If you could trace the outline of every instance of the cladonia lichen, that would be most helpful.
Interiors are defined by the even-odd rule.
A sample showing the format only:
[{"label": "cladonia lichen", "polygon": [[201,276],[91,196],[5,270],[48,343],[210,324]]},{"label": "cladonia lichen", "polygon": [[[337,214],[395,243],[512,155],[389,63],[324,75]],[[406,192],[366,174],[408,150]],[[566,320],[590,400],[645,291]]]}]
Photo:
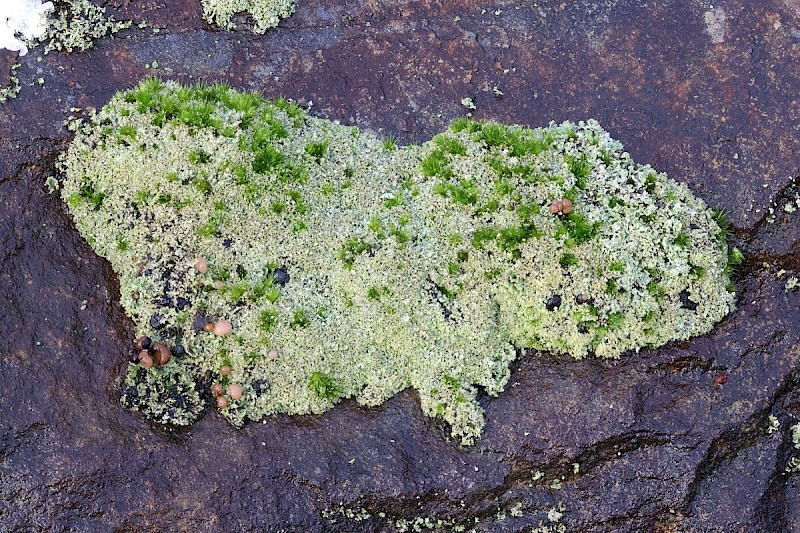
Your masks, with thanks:
[{"label": "cladonia lichen", "polygon": [[50,15],[47,32],[39,38],[46,43],[44,53],[47,54],[52,51],[64,51],[68,53],[75,51],[84,51],[92,47],[95,41],[107,35],[112,35],[131,26],[133,21],[118,21],[112,16],[106,17],[106,8],[95,5],[88,0],[65,0],[58,3],[56,10]]},{"label": "cladonia lichen", "polygon": [[237,425],[276,413],[321,413],[346,396],[373,407],[409,386],[418,391],[424,413],[449,421],[454,436],[467,445],[480,435],[484,422],[478,394],[498,395],[505,387],[516,351],[529,347],[575,356],[617,357],[625,352],[705,333],[734,307],[729,273],[742,254],[726,245],[726,217],[711,210],[687,188],[646,165],[638,165],[595,121],[557,124],[535,129],[462,119],[424,145],[400,147],[368,133],[311,116],[293,104],[218,85],[183,86],[150,78],[131,90],[117,95],[80,130],[65,157],[63,195],[82,234],[98,253],[108,259],[120,278],[120,298],[138,333],[186,352],[148,369],[131,362],[123,401],[164,421],[189,424],[197,414],[200,397],[188,391],[187,383],[217,384],[222,414]]},{"label": "cladonia lichen", "polygon": [[204,12],[204,18],[209,22],[226,29],[234,29],[233,16],[238,13],[248,13],[254,18],[253,32],[264,34],[270,28],[277,26],[280,20],[289,16],[294,12],[295,6],[294,0],[202,0]]}]

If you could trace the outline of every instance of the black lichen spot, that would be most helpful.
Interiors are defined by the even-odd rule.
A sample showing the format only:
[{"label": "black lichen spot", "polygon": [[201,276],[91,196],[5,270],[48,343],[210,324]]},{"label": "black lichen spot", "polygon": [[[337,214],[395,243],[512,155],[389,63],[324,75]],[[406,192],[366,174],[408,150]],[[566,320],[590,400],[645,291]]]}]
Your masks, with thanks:
[{"label": "black lichen spot", "polygon": [[193,328],[196,333],[203,331],[204,327],[210,322],[213,321],[206,315],[204,311],[199,310],[196,315],[193,322]]},{"label": "black lichen spot", "polygon": [[179,296],[176,300],[176,306],[178,310],[183,310],[187,307],[191,305],[190,301],[184,298]]},{"label": "black lichen spot", "polygon": [[175,263],[172,261],[168,261],[165,265],[165,269],[162,274],[161,277],[162,280],[165,280],[171,277],[174,272],[175,268]]},{"label": "black lichen spot", "polygon": [[178,344],[171,350],[172,355],[178,357],[185,355],[185,349],[182,345]]},{"label": "black lichen spot", "polygon": [[252,386],[254,391],[259,394],[267,392],[270,388],[270,384],[266,379],[261,379],[254,382]]},{"label": "black lichen spot", "polygon": [[230,238],[227,238],[223,240],[223,245],[225,248],[229,248],[232,246],[233,242]]},{"label": "black lichen spot", "polygon": [[561,303],[562,303],[562,299],[560,295],[554,295],[546,302],[546,309],[549,311],[553,311],[560,307]]},{"label": "black lichen spot", "polygon": [[688,291],[684,289],[679,294],[679,298],[681,302],[681,307],[687,309],[691,311],[696,311],[698,304],[690,299]]},{"label": "black lichen spot", "polygon": [[122,397],[127,399],[131,404],[135,404],[138,399],[138,387],[135,385],[130,385],[125,387],[122,394]]},{"label": "black lichen spot", "polygon": [[290,281],[290,277],[286,266],[283,266],[277,269],[276,269],[273,275],[275,283],[283,287]]},{"label": "black lichen spot", "polygon": [[166,322],[163,316],[159,314],[153,314],[150,319],[150,326],[155,329],[163,328]]},{"label": "black lichen spot", "polygon": [[167,294],[164,294],[154,299],[154,304],[159,308],[169,307],[173,307],[173,297]]}]

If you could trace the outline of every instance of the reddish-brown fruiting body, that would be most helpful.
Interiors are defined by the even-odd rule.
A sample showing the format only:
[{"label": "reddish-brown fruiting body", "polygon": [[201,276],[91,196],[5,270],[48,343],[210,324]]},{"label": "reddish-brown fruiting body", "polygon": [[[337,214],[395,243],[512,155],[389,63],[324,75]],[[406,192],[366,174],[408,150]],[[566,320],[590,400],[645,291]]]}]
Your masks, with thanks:
[{"label": "reddish-brown fruiting body", "polygon": [[159,365],[163,365],[167,363],[171,358],[171,351],[165,344],[156,342],[153,347],[154,362]]},{"label": "reddish-brown fruiting body", "polygon": [[549,211],[553,214],[569,214],[573,209],[573,204],[571,200],[567,198],[560,200],[553,200],[549,207]]},{"label": "reddish-brown fruiting body", "polygon": [[277,359],[278,358],[278,354],[277,350],[273,349],[271,349],[270,351],[269,349],[268,355],[269,359],[273,361]]},{"label": "reddish-brown fruiting body", "polygon": [[143,336],[138,339],[137,340],[134,345],[135,346],[137,350],[143,350],[149,348],[151,344],[151,339],[145,336]]},{"label": "reddish-brown fruiting body", "polygon": [[204,274],[208,272],[208,263],[206,257],[198,257],[194,264],[194,268],[200,273]]},{"label": "reddish-brown fruiting body", "polygon": [[220,369],[219,373],[223,376],[230,376],[232,372],[232,367],[229,365],[223,365]]},{"label": "reddish-brown fruiting body", "polygon": [[231,384],[228,388],[228,392],[230,396],[233,400],[238,400],[242,398],[243,394],[243,389],[241,385],[237,384]]},{"label": "reddish-brown fruiting body", "polygon": [[220,409],[224,409],[228,407],[228,399],[223,396],[219,396],[217,399],[217,407]]},{"label": "reddish-brown fruiting body", "polygon": [[214,331],[215,324],[212,322],[208,322],[203,326],[203,330],[206,332],[210,332],[209,333]]},{"label": "reddish-brown fruiting body", "polygon": [[219,383],[215,383],[211,385],[211,390],[213,397],[217,398],[223,395],[224,391],[223,385]]},{"label": "reddish-brown fruiting body", "polygon": [[212,331],[215,335],[220,336],[224,336],[230,334],[232,331],[232,324],[227,320],[221,320],[215,323]]},{"label": "reddish-brown fruiting body", "polygon": [[139,358],[141,366],[145,368],[149,368],[154,365],[154,361],[150,354],[145,351],[139,353]]}]

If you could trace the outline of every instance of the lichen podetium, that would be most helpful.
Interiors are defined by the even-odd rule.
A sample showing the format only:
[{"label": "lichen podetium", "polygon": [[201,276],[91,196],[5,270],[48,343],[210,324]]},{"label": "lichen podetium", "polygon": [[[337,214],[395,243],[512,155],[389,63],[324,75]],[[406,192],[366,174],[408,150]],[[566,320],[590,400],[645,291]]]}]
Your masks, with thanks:
[{"label": "lichen podetium", "polygon": [[[121,302],[139,333],[187,352],[163,365],[146,369],[131,362],[122,402],[165,423],[190,424],[202,407],[195,383],[241,384],[243,396],[223,402],[222,414],[237,426],[276,413],[321,413],[346,396],[373,407],[409,386],[418,391],[424,413],[449,421],[454,436],[467,445],[480,435],[485,419],[476,399],[480,389],[493,396],[503,391],[516,352],[527,347],[575,356],[619,357],[622,353],[708,332],[735,304],[729,277],[731,258],[720,219],[684,186],[647,166],[637,165],[595,121],[534,129],[461,119],[422,146],[398,147],[371,134],[311,116],[285,100],[272,101],[222,85],[184,86],[151,78],[118,95],[79,130],[64,159],[63,195],[80,231],[95,250],[109,260],[120,279]],[[229,321],[234,332],[221,336],[202,330],[206,322]],[[551,205],[568,199],[572,208],[552,213]],[[192,267],[201,256],[205,272]]]}]

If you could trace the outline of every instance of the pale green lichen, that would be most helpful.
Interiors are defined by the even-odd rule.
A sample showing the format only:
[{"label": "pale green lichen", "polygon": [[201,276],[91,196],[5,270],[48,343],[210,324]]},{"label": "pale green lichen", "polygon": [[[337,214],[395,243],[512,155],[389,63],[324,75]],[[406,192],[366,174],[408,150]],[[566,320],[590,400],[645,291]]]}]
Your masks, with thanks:
[{"label": "pale green lichen", "polygon": [[0,104],[7,102],[9,100],[16,98],[20,91],[20,81],[16,74],[21,65],[15,62],[11,67],[10,71],[10,75],[7,86],[0,88]]},{"label": "pale green lichen", "polygon": [[[65,159],[66,175],[62,192],[83,235],[120,275],[121,301],[140,333],[186,349],[186,355],[144,372],[153,374],[173,366],[193,379],[242,384],[245,394],[221,410],[235,425],[276,413],[321,413],[345,396],[372,407],[410,386],[418,391],[424,413],[445,419],[462,443],[473,443],[485,423],[477,399],[480,390],[494,396],[503,390],[517,349],[532,347],[582,357],[590,353],[606,357],[704,333],[734,307],[729,281],[730,265],[742,259],[726,245],[725,222],[686,188],[647,166],[636,165],[596,122],[555,125],[536,130],[463,120],[422,146],[398,147],[355,129],[312,117],[285,100],[270,102],[253,93],[238,93],[222,85],[184,87],[151,79],[116,97],[79,131]],[[233,334],[220,338],[200,330],[205,322],[224,319],[233,323]],[[550,202],[569,197],[574,207],[568,215],[550,213]],[[211,266],[205,275],[191,267],[201,255]],[[232,376],[220,375],[222,365],[232,366]],[[178,418],[190,420],[197,414],[189,409]],[[144,405],[161,401],[151,394]]]},{"label": "pale green lichen", "polygon": [[111,35],[128,28],[132,25],[132,21],[119,21],[105,15],[106,8],[95,5],[88,0],[66,0],[57,2],[55,11],[50,14],[47,32],[39,38],[45,43],[44,54],[54,51],[63,51],[69,53],[76,51],[83,51],[92,47],[95,41],[107,35]]},{"label": "pale green lichen", "polygon": [[767,434],[771,435],[778,432],[780,428],[780,422],[777,417],[773,415],[769,415],[768,418]]},{"label": "pale green lichen", "polygon": [[226,29],[233,29],[237,26],[233,22],[234,15],[241,13],[248,13],[254,18],[253,32],[262,34],[271,28],[277,26],[280,20],[289,16],[294,12],[295,6],[294,0],[202,0],[204,12],[204,18],[209,22]]},{"label": "pale green lichen", "polygon": [[[800,450],[800,423],[797,423],[789,428],[792,441],[795,449]],[[796,472],[800,472],[800,457],[792,455],[785,469],[786,474],[791,474]]]}]

